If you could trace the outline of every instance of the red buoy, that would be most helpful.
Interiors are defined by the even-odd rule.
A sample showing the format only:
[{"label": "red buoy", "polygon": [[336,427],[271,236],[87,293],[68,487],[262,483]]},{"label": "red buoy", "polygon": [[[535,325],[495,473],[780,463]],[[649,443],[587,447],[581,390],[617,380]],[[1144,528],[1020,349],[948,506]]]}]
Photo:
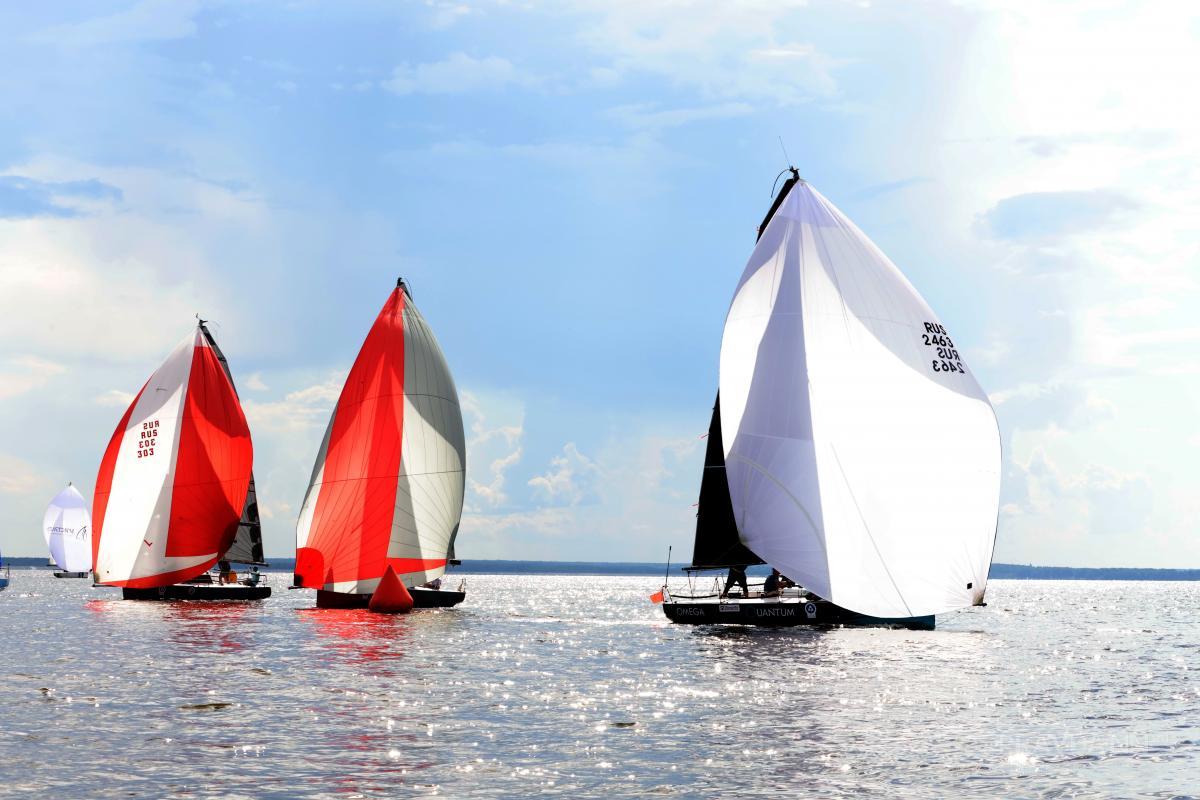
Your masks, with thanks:
[{"label": "red buoy", "polygon": [[372,595],[368,604],[368,609],[373,612],[382,613],[407,613],[412,610],[414,603],[412,596],[399,578],[393,567],[389,565],[376,590]]}]

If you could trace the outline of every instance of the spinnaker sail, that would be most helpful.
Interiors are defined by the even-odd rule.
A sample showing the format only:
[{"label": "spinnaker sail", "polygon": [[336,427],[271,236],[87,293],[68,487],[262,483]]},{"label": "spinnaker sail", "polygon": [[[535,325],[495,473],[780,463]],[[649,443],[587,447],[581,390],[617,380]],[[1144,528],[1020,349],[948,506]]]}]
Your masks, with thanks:
[{"label": "spinnaker sail", "polygon": [[54,565],[67,572],[87,572],[92,568],[91,520],[86,499],[70,484],[50,502],[44,516],[44,533],[51,559]]},{"label": "spinnaker sail", "polygon": [[321,444],[297,525],[297,557],[295,583],[299,586],[355,595],[373,594],[390,565],[405,586],[417,586],[441,576],[452,553],[464,497],[465,438],[458,395],[448,365],[430,328],[414,304],[403,282],[399,282],[377,317],[349,373]]},{"label": "spinnaker sail", "polygon": [[720,421],[729,494],[740,540],[748,549],[814,593],[848,610],[879,617],[911,617],[934,614],[982,602],[996,531],[1000,475],[1000,438],[993,409],[943,324],[899,270],[846,216],[798,176],[788,181],[739,282],[726,320],[720,356]]},{"label": "spinnaker sail", "polygon": [[105,452],[97,478],[94,501],[93,563],[96,582],[132,588],[154,588],[188,580],[208,570],[231,546],[246,499],[253,454],[249,430],[235,391],[204,331],[198,325],[154,372],[121,419]]}]

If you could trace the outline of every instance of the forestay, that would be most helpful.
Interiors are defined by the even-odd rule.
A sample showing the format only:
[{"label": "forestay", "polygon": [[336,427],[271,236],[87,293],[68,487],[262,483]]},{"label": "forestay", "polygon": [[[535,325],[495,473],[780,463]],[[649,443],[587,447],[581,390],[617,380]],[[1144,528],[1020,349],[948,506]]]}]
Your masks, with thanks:
[{"label": "forestay", "polygon": [[845,216],[804,181],[795,184],[764,231],[738,285],[725,325],[720,362],[720,392],[727,477],[739,535],[748,548],[788,576],[841,607],[882,618],[934,614],[982,601],[995,538],[1000,476],[1000,441],[995,416],[986,396],[966,366],[958,343],[892,262]]},{"label": "forestay", "polygon": [[97,479],[94,503],[93,556],[96,582],[138,588],[163,586],[189,579],[207,570],[232,543],[246,496],[252,463],[252,445],[247,423],[232,386],[199,326],[173,352],[143,387],[121,420],[104,455]]},{"label": "forestay", "polygon": [[458,395],[445,359],[428,325],[401,284],[392,292],[367,336],[343,388],[322,441],[297,526],[296,585],[353,594],[372,594],[390,564],[406,586],[416,586],[443,574],[460,519],[464,493],[465,440]]},{"label": "forestay", "polygon": [[91,520],[86,500],[73,485],[69,485],[51,501],[44,515],[44,532],[48,548],[54,564],[62,570],[70,572],[87,572],[92,568]]}]

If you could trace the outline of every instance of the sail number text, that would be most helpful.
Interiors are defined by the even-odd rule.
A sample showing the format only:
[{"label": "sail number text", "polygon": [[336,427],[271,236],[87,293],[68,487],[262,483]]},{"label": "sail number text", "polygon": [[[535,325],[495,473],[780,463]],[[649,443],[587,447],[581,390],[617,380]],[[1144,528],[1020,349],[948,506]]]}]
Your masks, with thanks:
[{"label": "sail number text", "polygon": [[924,345],[936,352],[937,358],[931,360],[931,365],[934,372],[949,372],[967,374],[961,360],[960,356],[953,342],[942,325],[938,323],[924,322],[925,332],[921,334]]},{"label": "sail number text", "polygon": [[159,426],[159,420],[152,420],[147,422],[143,422],[137,446],[137,457],[142,458],[154,455]]}]

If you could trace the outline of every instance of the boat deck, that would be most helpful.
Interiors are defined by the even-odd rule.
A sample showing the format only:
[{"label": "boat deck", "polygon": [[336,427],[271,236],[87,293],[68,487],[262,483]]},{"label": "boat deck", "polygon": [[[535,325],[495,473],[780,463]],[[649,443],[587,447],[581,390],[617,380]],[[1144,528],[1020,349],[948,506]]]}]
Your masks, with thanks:
[{"label": "boat deck", "polygon": [[694,596],[671,595],[663,603],[664,614],[674,623],[703,625],[722,624],[786,627],[803,625],[814,626],[845,626],[901,628],[919,630],[932,630],[935,626],[935,619],[933,615],[907,618],[882,618],[861,614],[841,607],[798,590],[785,590],[785,595],[766,597],[761,595],[720,597],[712,595],[698,597]]}]

